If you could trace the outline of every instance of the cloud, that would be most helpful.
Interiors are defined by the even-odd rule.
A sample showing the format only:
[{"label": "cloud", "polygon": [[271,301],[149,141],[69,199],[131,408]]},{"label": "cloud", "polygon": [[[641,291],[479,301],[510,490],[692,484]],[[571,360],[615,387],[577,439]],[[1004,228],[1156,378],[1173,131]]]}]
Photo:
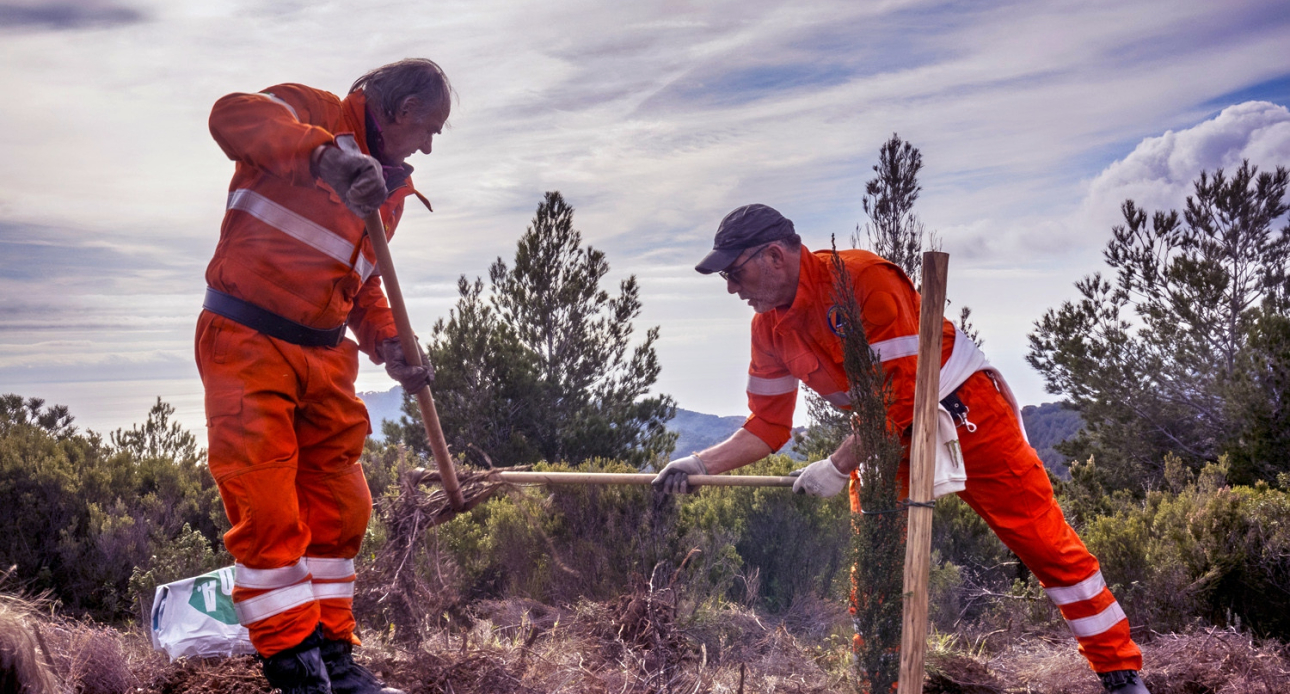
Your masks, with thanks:
[{"label": "cloud", "polygon": [[74,30],[95,27],[106,27],[143,22],[147,16],[138,9],[96,0],[85,0],[80,2],[0,3],[0,27],[55,30]]},{"label": "cloud", "polygon": [[1112,224],[1122,223],[1119,207],[1127,198],[1149,210],[1182,209],[1187,196],[1192,193],[1194,181],[1203,170],[1211,172],[1220,168],[1230,171],[1247,159],[1262,170],[1271,170],[1278,166],[1290,166],[1290,108],[1264,101],[1251,101],[1226,107],[1216,116],[1193,127],[1144,139],[1124,158],[1111,164],[1092,180],[1077,220],[1082,225],[1108,230]]}]

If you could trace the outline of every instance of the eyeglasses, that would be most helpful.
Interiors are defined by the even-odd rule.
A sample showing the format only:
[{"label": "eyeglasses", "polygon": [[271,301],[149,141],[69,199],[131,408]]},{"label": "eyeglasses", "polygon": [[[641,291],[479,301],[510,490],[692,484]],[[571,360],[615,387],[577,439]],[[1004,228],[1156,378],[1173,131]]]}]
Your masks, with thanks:
[{"label": "eyeglasses", "polygon": [[716,273],[724,280],[729,281],[737,281],[736,277],[743,267],[747,265],[764,251],[769,248],[772,244],[765,244],[753,254],[736,266]]}]

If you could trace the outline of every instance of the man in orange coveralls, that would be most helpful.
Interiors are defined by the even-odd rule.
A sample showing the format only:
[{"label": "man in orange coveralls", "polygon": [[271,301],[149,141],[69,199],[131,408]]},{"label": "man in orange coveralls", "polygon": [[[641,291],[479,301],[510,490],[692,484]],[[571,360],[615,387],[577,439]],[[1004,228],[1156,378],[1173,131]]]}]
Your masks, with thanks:
[{"label": "man in orange coveralls", "polygon": [[[1130,637],[1128,620],[1103,580],[1098,563],[1064,519],[1041,461],[1027,442],[1015,401],[1001,376],[991,368],[971,341],[946,320],[943,327],[942,382],[943,440],[957,435],[966,482],[938,484],[938,495],[956,490],[1039,579],[1066,619],[1084,654],[1109,693],[1146,694],[1140,679],[1141,653]],[[730,293],[749,303],[755,311],[747,392],[751,416],[731,437],[707,450],[670,462],[654,480],[667,493],[686,493],[688,474],[718,474],[755,462],[783,446],[789,440],[799,381],[839,408],[849,409],[848,383],[842,364],[842,348],[833,314],[831,252],[811,252],[802,246],[791,222],[766,205],[749,205],[734,210],[721,221],[711,253],[695,268],[702,274],[720,273]],[[913,413],[920,298],[909,279],[897,266],[864,249],[839,251],[853,283],[865,333],[893,386],[887,418],[908,446]],[[858,511],[857,474],[859,456],[849,439],[830,457],[803,468],[793,490],[823,497],[834,496],[851,480],[853,510]]]},{"label": "man in orange coveralls", "polygon": [[[354,661],[354,564],[373,506],[359,459],[370,426],[366,409],[354,392],[360,350],[380,364],[410,393],[427,387],[434,375],[430,366],[410,367],[402,352],[362,217],[378,209],[388,238],[399,221],[409,194],[430,205],[413,187],[405,159],[418,150],[428,154],[450,113],[451,87],[441,68],[430,60],[408,59],[373,70],[356,81],[345,98],[298,84],[277,85],[256,93],[234,93],[217,100],[210,117],[211,135],[236,166],[217,248],[206,272],[208,289],[196,331],[196,359],[204,385],[209,441],[209,463],[232,527],[223,540],[237,562],[233,598],[240,623],[247,626],[270,684],[288,694],[395,692]],[[348,327],[358,342],[344,337]]]}]

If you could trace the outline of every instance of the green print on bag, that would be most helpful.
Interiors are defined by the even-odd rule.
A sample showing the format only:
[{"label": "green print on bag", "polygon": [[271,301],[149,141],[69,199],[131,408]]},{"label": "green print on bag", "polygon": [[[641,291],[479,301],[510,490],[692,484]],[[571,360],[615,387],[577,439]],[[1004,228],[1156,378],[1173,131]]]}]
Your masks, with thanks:
[{"label": "green print on bag", "polygon": [[229,625],[234,625],[238,623],[232,600],[233,570],[230,566],[196,578],[189,602],[192,607],[214,619]]}]

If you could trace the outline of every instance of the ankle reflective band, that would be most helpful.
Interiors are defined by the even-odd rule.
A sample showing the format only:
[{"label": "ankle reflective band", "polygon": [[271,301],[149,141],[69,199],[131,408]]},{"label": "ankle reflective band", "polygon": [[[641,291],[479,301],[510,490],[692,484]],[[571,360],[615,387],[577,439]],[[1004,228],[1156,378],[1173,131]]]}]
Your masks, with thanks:
[{"label": "ankle reflective band", "polygon": [[1121,621],[1127,619],[1126,615],[1117,602],[1111,604],[1101,612],[1089,617],[1067,620],[1068,625],[1074,635],[1078,638],[1086,638],[1098,635],[1110,629]]},{"label": "ankle reflective band", "polygon": [[314,580],[332,580],[343,579],[352,580],[356,577],[353,559],[305,557],[304,560]]},{"label": "ankle reflective band", "polygon": [[233,603],[240,624],[245,626],[315,600],[314,593],[310,583],[305,582],[289,587],[276,590],[245,600]]},{"label": "ankle reflective band", "polygon": [[285,567],[274,569],[255,569],[249,568],[239,563],[235,565],[234,582],[237,587],[249,589],[274,589],[286,587],[303,581],[309,578],[309,570],[303,558],[295,564]]}]

